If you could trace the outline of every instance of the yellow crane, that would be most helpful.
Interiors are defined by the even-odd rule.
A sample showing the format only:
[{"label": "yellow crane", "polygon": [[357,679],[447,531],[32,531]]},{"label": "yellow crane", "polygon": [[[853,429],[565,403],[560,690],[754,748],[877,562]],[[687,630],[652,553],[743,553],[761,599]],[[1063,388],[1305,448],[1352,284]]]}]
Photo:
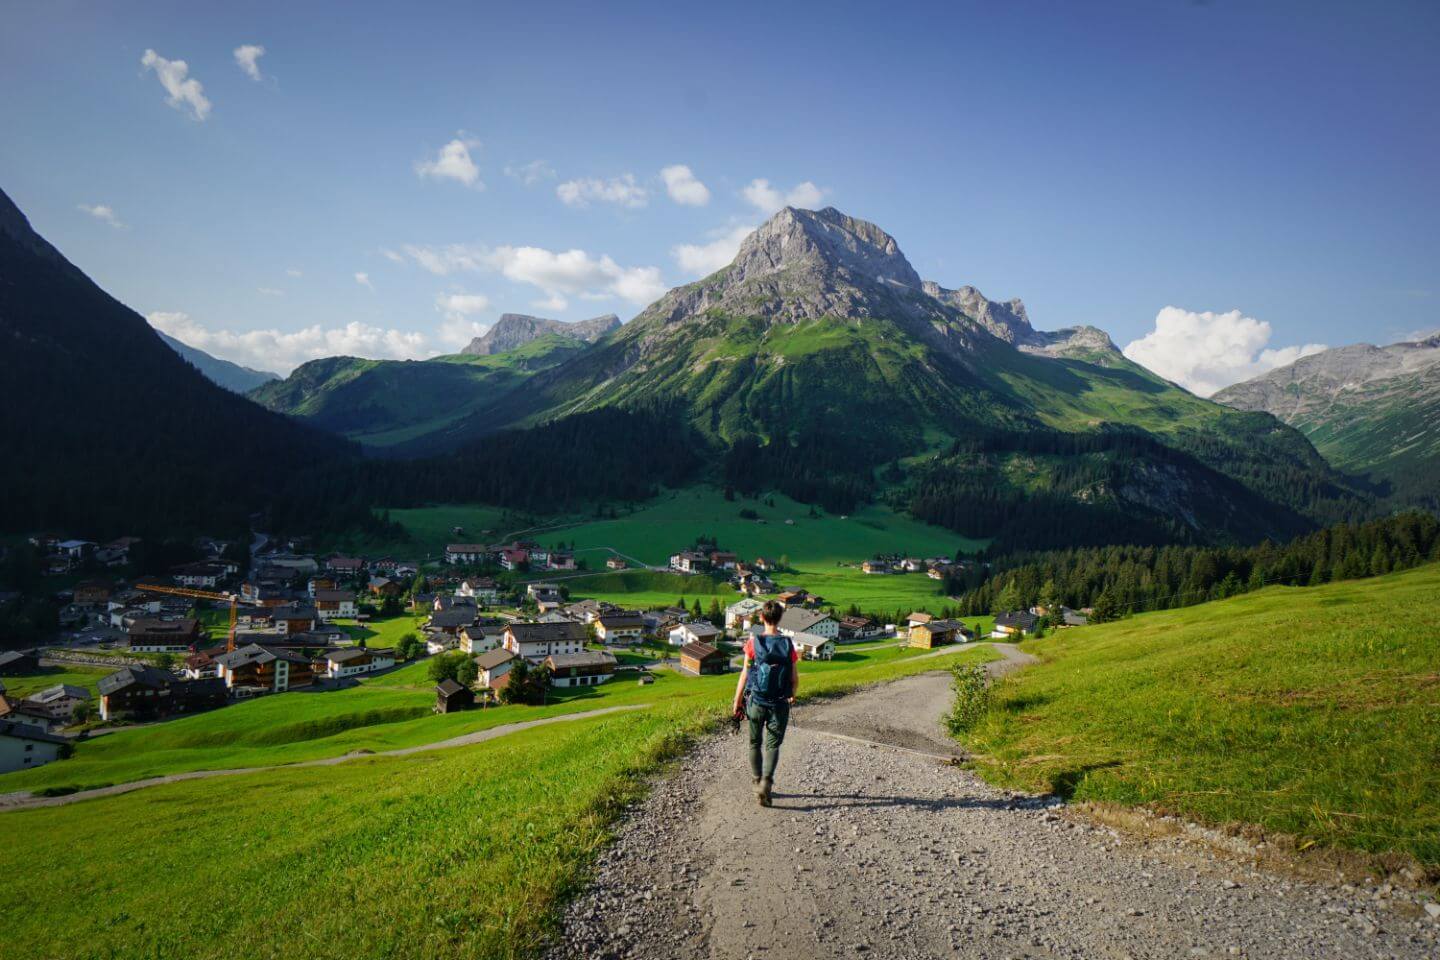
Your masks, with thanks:
[{"label": "yellow crane", "polygon": [[149,592],[153,592],[196,599],[203,599],[226,602],[229,604],[229,624],[226,649],[228,653],[235,650],[235,634],[237,622],[237,595],[164,585],[142,583],[136,585],[136,589]]}]

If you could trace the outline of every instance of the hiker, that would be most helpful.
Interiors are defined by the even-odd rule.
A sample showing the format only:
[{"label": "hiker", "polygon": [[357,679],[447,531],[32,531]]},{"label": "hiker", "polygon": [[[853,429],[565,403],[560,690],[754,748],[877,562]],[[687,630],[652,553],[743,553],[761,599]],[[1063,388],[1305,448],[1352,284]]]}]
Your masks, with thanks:
[{"label": "hiker", "polygon": [[777,632],[785,608],[775,600],[769,600],[762,609],[763,633],[747,640],[744,647],[744,666],[738,681],[733,706],[733,715],[738,719],[743,715],[749,722],[749,757],[757,798],[762,806],[770,807],[774,772],[788,723],[790,707],[794,702],[798,687],[798,651],[788,637]]}]

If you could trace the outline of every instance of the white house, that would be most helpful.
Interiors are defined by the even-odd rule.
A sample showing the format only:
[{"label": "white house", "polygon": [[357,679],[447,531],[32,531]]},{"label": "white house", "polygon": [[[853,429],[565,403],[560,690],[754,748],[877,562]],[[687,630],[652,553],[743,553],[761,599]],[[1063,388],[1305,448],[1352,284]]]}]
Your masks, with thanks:
[{"label": "white house", "polygon": [[499,602],[499,585],[491,578],[469,578],[461,582],[455,591],[455,596],[473,598],[477,604],[494,605]]},{"label": "white house", "polygon": [[480,688],[493,689],[508,675],[518,657],[507,649],[500,648],[488,652],[474,659],[478,671],[477,684]]},{"label": "white house", "polygon": [[472,544],[458,543],[447,545],[445,549],[445,562],[454,565],[474,565],[483,564],[492,553],[485,544]]},{"label": "white house", "polygon": [[681,647],[689,643],[704,643],[713,645],[720,638],[720,630],[707,621],[695,621],[682,623],[670,630],[668,636],[669,645]]},{"label": "white house", "polygon": [[643,635],[645,622],[643,617],[635,613],[621,613],[619,614],[603,614],[594,621],[597,638],[608,644],[626,644],[639,642]]},{"label": "white house", "polygon": [[587,635],[583,625],[572,621],[550,623],[521,622],[508,624],[505,629],[503,648],[535,664],[550,656],[583,652]]},{"label": "white house", "polygon": [[359,611],[354,591],[329,589],[319,589],[314,592],[315,610],[320,620],[327,621],[337,618],[355,618]]},{"label": "white house", "polygon": [[746,598],[729,605],[725,610],[725,628],[732,630],[740,630],[749,626],[753,621],[757,619],[764,605],[762,601],[752,598]]},{"label": "white house", "polygon": [[39,706],[49,713],[52,718],[58,721],[69,722],[73,717],[76,708],[82,703],[88,702],[91,698],[88,690],[83,687],[61,683],[38,692],[27,698],[28,702]]},{"label": "white house", "polygon": [[459,649],[468,654],[476,655],[484,653],[499,647],[503,639],[503,629],[493,626],[486,627],[476,624],[472,624],[461,628],[458,634],[459,638]]},{"label": "white house", "polygon": [[546,664],[550,669],[550,681],[553,686],[562,687],[597,685],[612,679],[616,670],[617,660],[611,654],[593,651],[586,651],[579,653],[555,655],[546,658]]},{"label": "white house", "polygon": [[790,638],[800,653],[802,658],[808,660],[830,660],[834,657],[836,646],[836,639],[829,637],[825,637],[810,633],[797,633]]},{"label": "white house", "polygon": [[326,655],[326,676],[333,678],[349,677],[368,673],[394,666],[395,662],[393,651],[352,647],[335,651]]},{"label": "white house", "polygon": [[22,770],[40,766],[60,758],[62,751],[68,744],[66,738],[48,732],[37,726],[0,720],[0,773]]},{"label": "white house", "polygon": [[807,633],[831,639],[837,638],[839,633],[839,623],[828,614],[821,611],[793,606],[787,607],[778,626],[780,632],[794,639],[798,634]]}]

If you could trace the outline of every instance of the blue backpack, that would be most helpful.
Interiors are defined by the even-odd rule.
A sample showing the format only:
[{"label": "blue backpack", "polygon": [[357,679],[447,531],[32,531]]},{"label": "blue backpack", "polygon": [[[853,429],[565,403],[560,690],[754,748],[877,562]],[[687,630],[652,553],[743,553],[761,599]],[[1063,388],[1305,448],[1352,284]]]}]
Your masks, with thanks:
[{"label": "blue backpack", "polygon": [[792,645],[789,637],[779,634],[771,635],[759,634],[752,638],[754,657],[747,680],[747,689],[750,696],[758,704],[765,707],[777,707],[786,702],[791,695],[792,685]]}]

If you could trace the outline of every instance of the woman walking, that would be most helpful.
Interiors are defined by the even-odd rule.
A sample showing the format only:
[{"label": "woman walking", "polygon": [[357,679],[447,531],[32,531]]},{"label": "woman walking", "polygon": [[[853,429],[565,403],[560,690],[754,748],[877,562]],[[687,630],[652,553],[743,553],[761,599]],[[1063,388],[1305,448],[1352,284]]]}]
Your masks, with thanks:
[{"label": "woman walking", "polygon": [[784,613],[784,606],[772,599],[762,609],[763,632],[750,638],[744,646],[744,666],[738,681],[733,706],[733,715],[748,719],[749,735],[749,758],[758,801],[763,806],[771,806],[771,792],[775,770],[788,723],[790,707],[794,702],[798,689],[798,651],[788,637],[778,632],[778,625]]}]

